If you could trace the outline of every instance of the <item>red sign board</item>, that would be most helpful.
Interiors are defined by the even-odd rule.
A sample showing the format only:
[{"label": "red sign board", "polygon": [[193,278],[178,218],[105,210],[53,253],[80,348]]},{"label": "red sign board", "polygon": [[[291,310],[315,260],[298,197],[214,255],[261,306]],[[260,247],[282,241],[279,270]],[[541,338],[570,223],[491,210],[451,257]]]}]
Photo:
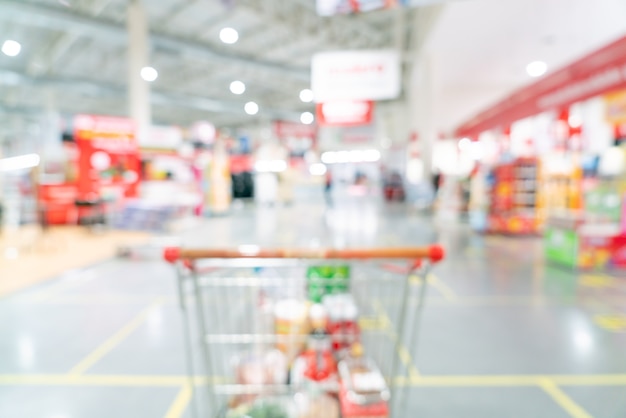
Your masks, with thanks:
[{"label": "red sign board", "polygon": [[495,105],[479,114],[459,127],[455,132],[456,136],[475,136],[487,130],[508,125],[518,120],[550,110],[565,108],[576,102],[582,101],[609,92],[626,87],[626,37],[624,37],[523,89],[519,90]]},{"label": "red sign board", "polygon": [[123,188],[125,197],[135,197],[138,191],[140,164],[138,146],[135,135],[135,125],[133,121],[126,118],[86,115],[77,115],[74,120],[74,134],[79,151],[79,157],[78,194],[81,199],[90,199],[99,197],[102,186],[114,185]]},{"label": "red sign board", "polygon": [[373,110],[374,105],[372,101],[337,101],[337,102],[318,103],[316,109],[318,124],[328,126],[357,126],[370,124],[372,120]]},{"label": "red sign board", "polygon": [[306,138],[315,139],[317,136],[317,125],[307,125],[300,123],[291,122],[287,121],[274,121],[274,127],[276,135],[279,139],[294,138]]}]

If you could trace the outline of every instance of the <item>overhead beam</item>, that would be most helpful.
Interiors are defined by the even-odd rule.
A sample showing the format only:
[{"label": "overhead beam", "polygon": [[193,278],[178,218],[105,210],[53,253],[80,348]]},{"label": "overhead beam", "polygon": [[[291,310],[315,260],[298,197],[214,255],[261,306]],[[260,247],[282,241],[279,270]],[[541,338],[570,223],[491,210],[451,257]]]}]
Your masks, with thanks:
[{"label": "overhead beam", "polygon": [[[71,32],[84,36],[104,39],[108,42],[115,42],[125,45],[127,41],[126,28],[119,23],[97,17],[90,16],[63,8],[55,7],[23,0],[3,0],[0,4],[0,19],[20,22],[25,25],[56,29],[63,32]],[[204,42],[151,31],[150,37],[152,45],[161,52],[185,56],[196,59],[201,58],[237,64],[246,67],[254,67],[260,70],[268,71],[306,81],[310,78],[309,70],[305,68],[287,66],[279,63],[247,57],[215,50]]]},{"label": "overhead beam", "polygon": [[[85,95],[117,97],[125,99],[126,95],[126,90],[124,86],[109,84],[85,79],[57,77],[52,76],[34,77],[24,74],[0,69],[0,85],[29,85],[58,88],[64,91],[73,90]],[[190,95],[185,95],[153,90],[151,96],[152,103],[156,105],[194,109],[214,113],[220,113],[239,114],[243,118],[247,117],[243,110],[243,103],[235,102],[229,102]],[[275,119],[299,120],[300,114],[296,112],[280,109],[262,107],[261,112],[264,116]]]}]

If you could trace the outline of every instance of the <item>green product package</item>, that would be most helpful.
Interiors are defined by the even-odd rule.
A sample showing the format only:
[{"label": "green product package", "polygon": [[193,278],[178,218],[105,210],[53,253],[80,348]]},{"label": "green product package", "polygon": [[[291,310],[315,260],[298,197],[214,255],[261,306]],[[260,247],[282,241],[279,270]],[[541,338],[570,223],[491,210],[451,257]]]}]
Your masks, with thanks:
[{"label": "green product package", "polygon": [[312,266],[307,269],[307,286],[308,296],[311,301],[320,304],[324,295],[332,294],[347,293],[349,289],[350,271],[350,266],[346,265],[340,265],[336,266]]},{"label": "green product package", "polygon": [[573,230],[549,227],[545,230],[544,239],[544,248],[546,259],[568,267],[576,268],[578,264],[578,252],[579,242],[577,233]]}]

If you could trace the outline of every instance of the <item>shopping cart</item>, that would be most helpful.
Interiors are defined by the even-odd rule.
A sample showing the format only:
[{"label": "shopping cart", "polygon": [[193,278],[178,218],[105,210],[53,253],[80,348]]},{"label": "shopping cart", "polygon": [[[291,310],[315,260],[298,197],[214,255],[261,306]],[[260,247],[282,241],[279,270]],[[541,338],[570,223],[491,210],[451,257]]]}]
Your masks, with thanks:
[{"label": "shopping cart", "polygon": [[[197,389],[193,409],[195,416],[229,418],[313,418],[354,417],[409,417],[401,389],[419,376],[409,350],[416,345],[418,317],[425,298],[429,268],[445,256],[440,246],[409,248],[346,249],[262,249],[255,246],[242,246],[236,249],[191,249],[169,248],[165,250],[165,259],[177,267],[180,302],[183,314],[190,385]],[[198,405],[204,409],[198,416]]]}]

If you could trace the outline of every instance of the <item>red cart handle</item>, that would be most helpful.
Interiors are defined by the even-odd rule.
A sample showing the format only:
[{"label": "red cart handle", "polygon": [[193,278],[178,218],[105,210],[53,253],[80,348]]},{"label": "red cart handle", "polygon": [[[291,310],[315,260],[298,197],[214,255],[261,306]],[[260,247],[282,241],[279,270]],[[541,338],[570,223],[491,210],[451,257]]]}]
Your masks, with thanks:
[{"label": "red cart handle", "polygon": [[174,247],[165,249],[163,258],[168,262],[173,263],[181,259],[188,260],[207,258],[229,259],[236,258],[283,258],[306,259],[408,259],[416,260],[427,259],[434,263],[441,261],[445,256],[445,251],[441,245],[432,245],[434,246],[416,247],[381,248],[357,249],[266,249],[253,246],[242,246],[235,249],[183,249]]}]

